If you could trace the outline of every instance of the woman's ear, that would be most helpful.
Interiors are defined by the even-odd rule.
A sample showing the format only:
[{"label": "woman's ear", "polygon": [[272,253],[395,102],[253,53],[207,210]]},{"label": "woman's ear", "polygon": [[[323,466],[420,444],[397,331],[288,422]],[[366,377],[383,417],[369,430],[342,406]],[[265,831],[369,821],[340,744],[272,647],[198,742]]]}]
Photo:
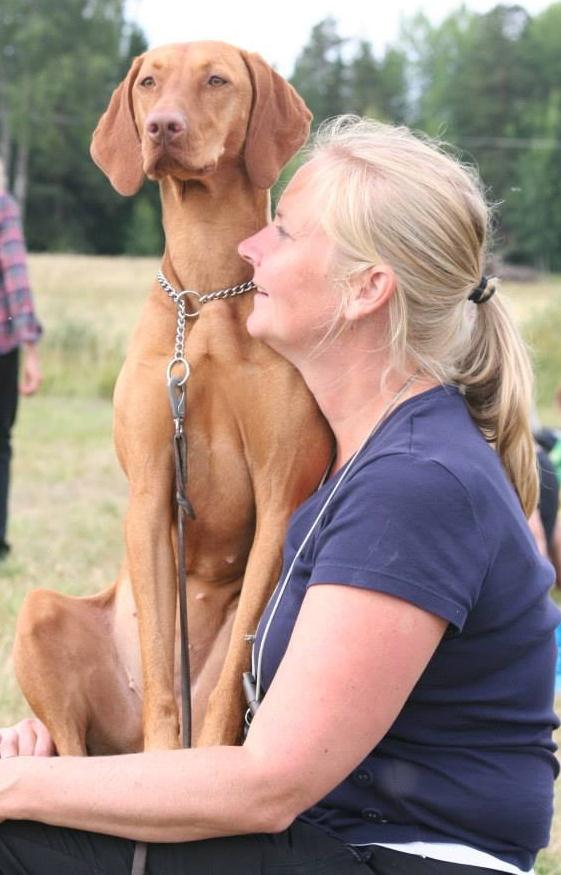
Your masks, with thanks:
[{"label": "woman's ear", "polygon": [[397,281],[392,267],[382,263],[365,269],[354,275],[351,280],[352,293],[345,308],[345,318],[351,322],[357,321],[378,311],[391,299],[397,287]]}]

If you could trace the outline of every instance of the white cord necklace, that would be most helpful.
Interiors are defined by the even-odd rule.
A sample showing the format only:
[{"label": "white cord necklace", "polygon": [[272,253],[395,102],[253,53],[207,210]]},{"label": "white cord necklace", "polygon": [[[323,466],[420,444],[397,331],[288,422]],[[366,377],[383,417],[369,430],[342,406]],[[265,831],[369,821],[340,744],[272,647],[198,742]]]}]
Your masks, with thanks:
[{"label": "white cord necklace", "polygon": [[301,544],[296,552],[285,576],[279,583],[275,592],[275,600],[260,641],[259,652],[256,657],[256,648],[254,642],[252,650],[252,670],[243,674],[243,685],[248,707],[246,714],[246,725],[248,725],[252,716],[256,712],[262,698],[261,687],[263,651],[274,618],[291,576],[298,557],[302,553],[324,513],[342,484],[347,477],[361,451],[377,430],[399,403],[415,380],[419,371],[415,371],[406,381],[394,396],[350,459],[338,480],[322,505]]}]

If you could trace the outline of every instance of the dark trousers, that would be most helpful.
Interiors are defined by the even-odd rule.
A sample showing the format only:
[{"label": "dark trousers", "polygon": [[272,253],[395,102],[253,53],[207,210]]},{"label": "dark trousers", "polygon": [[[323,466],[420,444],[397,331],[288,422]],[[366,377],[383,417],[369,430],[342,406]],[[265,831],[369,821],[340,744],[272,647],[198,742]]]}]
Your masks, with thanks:
[{"label": "dark trousers", "polygon": [[558,513],[559,495],[559,485],[554,467],[547,453],[542,449],[538,449],[537,456],[540,483],[539,500],[538,508],[544,531],[548,547],[551,545],[553,533]]},{"label": "dark trousers", "polygon": [[[297,821],[289,829],[280,834],[239,836],[178,844],[150,844],[148,850],[146,875],[373,875],[493,875],[494,870],[437,861],[378,847],[350,849],[313,826]],[[130,875],[135,844],[127,840],[74,830],[46,826],[37,823],[7,821],[0,824],[0,875]]]},{"label": "dark trousers", "polygon": [[0,355],[0,551],[6,542],[7,516],[10,468],[11,456],[11,432],[15,421],[18,398],[18,375],[19,351],[17,348],[6,354]]},{"label": "dark trousers", "polygon": [[[148,849],[146,875],[292,875],[371,875],[371,870],[342,844],[315,828],[297,821],[290,829],[280,834],[239,836],[177,844],[149,844]],[[37,823],[8,821],[0,824],[0,875],[130,875],[134,848],[134,842],[80,831],[48,827]]]}]

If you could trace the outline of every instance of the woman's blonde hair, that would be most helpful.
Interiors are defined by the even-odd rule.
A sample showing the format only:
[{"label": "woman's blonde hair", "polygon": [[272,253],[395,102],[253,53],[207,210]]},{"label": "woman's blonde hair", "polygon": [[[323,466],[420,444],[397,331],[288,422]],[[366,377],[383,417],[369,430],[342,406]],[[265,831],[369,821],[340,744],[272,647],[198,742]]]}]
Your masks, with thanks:
[{"label": "woman's blonde hair", "polygon": [[[471,415],[485,437],[495,448],[528,516],[536,506],[538,487],[536,459],[530,424],[533,378],[528,352],[500,294],[479,305],[468,300],[471,291],[479,284],[485,265],[490,216],[476,171],[459,163],[439,145],[402,127],[394,127],[371,120],[344,116],[321,125],[310,151],[310,159],[321,159],[321,171],[313,176],[322,209],[321,224],[336,246],[335,277],[348,286],[349,277],[382,261],[392,266],[398,285],[388,307],[390,367],[403,371],[408,363],[443,384],[457,384],[463,389]],[[498,284],[494,278],[488,281],[487,293]]]}]

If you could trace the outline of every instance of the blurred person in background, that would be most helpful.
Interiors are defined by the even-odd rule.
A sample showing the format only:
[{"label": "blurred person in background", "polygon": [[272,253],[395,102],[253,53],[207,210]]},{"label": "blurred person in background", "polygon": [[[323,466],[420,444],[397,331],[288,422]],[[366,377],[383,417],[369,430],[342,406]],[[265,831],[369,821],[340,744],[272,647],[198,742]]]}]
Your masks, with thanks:
[{"label": "blurred person in background", "polygon": [[[41,373],[37,345],[42,330],[35,313],[27,274],[26,251],[19,209],[15,200],[6,190],[4,166],[0,161],[0,561],[6,557],[10,549],[6,539],[8,498],[11,455],[11,433],[16,417],[18,394],[31,395],[37,391],[41,382]],[[22,357],[21,379],[19,379],[20,354]]]},{"label": "blurred person in background", "polygon": [[536,447],[540,486],[538,505],[529,520],[540,553],[551,561],[556,573],[556,586],[561,588],[561,525],[559,521],[559,485],[556,474],[555,468],[547,452],[537,442]]},{"label": "blurred person in background", "polygon": [[[535,416],[534,437],[538,444],[548,455],[556,475],[558,483],[561,483],[561,429],[542,426]],[[561,417],[561,382],[554,393],[554,402]]]},{"label": "blurred person in background", "polygon": [[[556,586],[561,588],[561,522],[559,516],[559,505],[561,478],[561,430],[542,426],[534,409],[532,416],[532,429],[536,446],[540,485],[538,506],[530,518],[530,525],[540,552],[552,562],[556,573]],[[561,413],[561,383],[555,391],[554,397],[556,405]]]}]

